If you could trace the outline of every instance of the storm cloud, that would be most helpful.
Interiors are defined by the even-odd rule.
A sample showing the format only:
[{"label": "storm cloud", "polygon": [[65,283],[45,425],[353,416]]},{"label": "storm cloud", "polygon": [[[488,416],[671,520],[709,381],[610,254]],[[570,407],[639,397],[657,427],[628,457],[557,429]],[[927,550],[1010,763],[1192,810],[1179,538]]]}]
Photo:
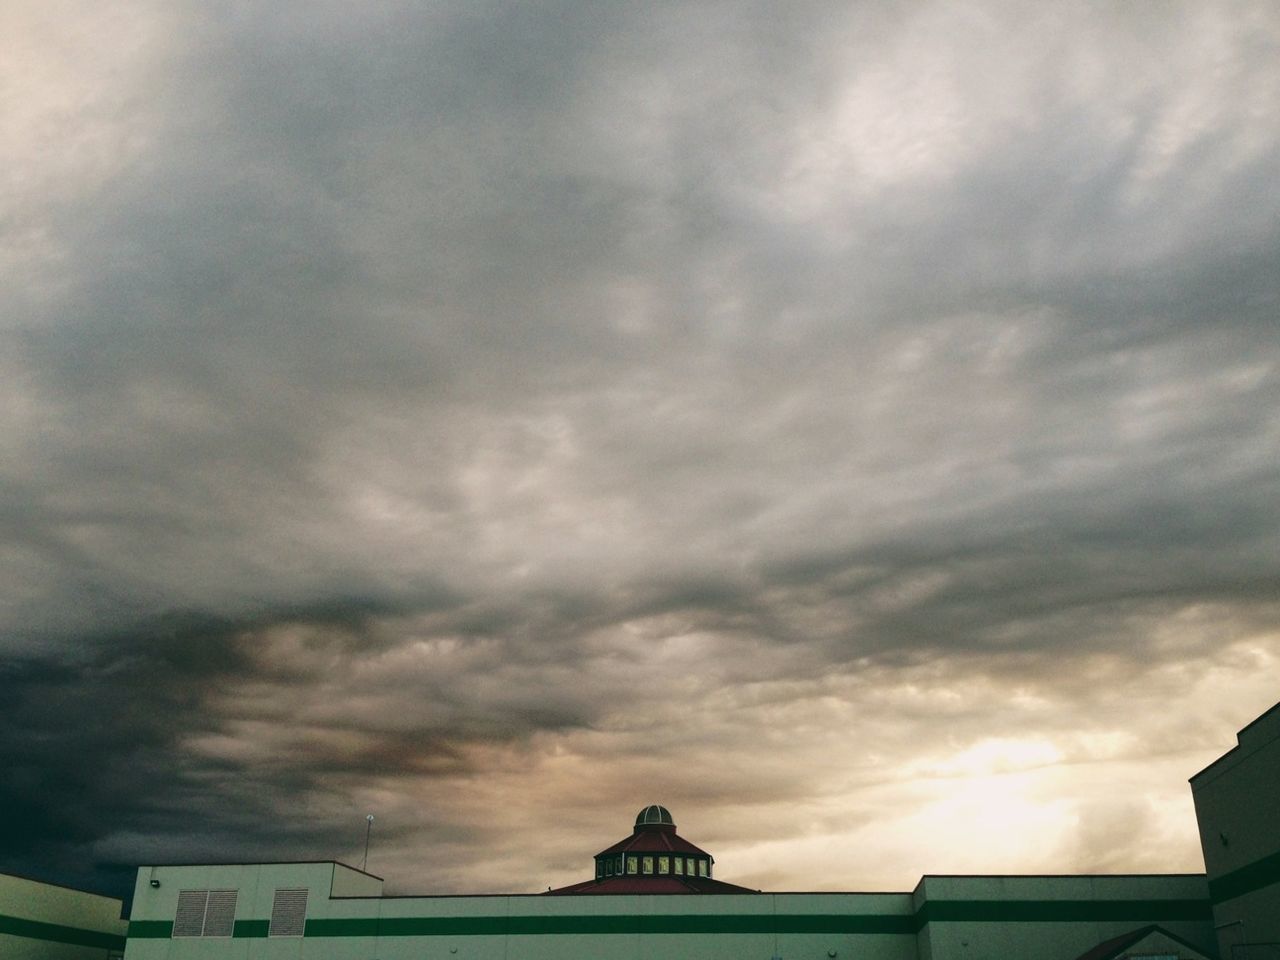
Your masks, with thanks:
[{"label": "storm cloud", "polygon": [[0,155],[0,624],[2,869],[122,891],[138,862],[361,856],[366,812],[378,816],[370,864],[397,892],[528,891],[576,880],[644,803],[664,802],[730,881],[771,888],[908,888],[922,872],[1201,870],[1186,778],[1231,744],[1235,730],[1277,699],[1280,623],[1280,17],[1270,3],[1034,9],[1020,4],[675,3],[147,4],[104,6],[10,3],[2,15]]}]

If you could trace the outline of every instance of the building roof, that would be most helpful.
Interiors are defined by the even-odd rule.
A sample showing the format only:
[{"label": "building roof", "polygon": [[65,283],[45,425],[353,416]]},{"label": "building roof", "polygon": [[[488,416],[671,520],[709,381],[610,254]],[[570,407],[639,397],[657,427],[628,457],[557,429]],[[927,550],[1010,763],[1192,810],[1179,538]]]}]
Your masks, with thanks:
[{"label": "building roof", "polygon": [[1076,960],[1118,960],[1126,955],[1132,949],[1139,946],[1141,942],[1154,935],[1159,935],[1187,949],[1198,959],[1206,956],[1187,941],[1173,934],[1159,925],[1152,924],[1129,932],[1103,942],[1079,956]]},{"label": "building roof", "polygon": [[757,894],[759,891],[707,877],[666,875],[658,876],[624,875],[585,881],[548,891],[548,895],[673,894]]},{"label": "building roof", "polygon": [[627,894],[754,893],[758,891],[717,880],[710,876],[714,859],[710,854],[678,835],[673,817],[667,808],[658,804],[651,804],[639,810],[631,835],[595,854],[595,878],[547,892],[559,895],[584,894]]},{"label": "building roof", "polygon": [[679,836],[672,815],[666,807],[658,804],[650,804],[640,810],[635,819],[633,834],[597,853],[596,858],[622,853],[676,853],[694,855],[713,860],[707,852]]},{"label": "building roof", "polygon": [[599,852],[596,856],[600,857],[620,853],[681,853],[709,857],[708,853],[673,832],[641,827],[637,827],[633,835],[622,840]]}]

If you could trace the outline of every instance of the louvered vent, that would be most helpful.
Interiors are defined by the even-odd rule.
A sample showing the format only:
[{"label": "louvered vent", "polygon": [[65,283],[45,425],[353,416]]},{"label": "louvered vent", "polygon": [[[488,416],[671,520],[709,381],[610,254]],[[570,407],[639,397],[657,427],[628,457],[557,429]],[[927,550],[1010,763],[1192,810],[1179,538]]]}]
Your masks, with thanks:
[{"label": "louvered vent", "polygon": [[269,937],[302,936],[304,932],[308,893],[307,888],[280,888],[275,891],[269,930]]},{"label": "louvered vent", "polygon": [[234,889],[227,890],[209,890],[203,933],[204,937],[232,937],[235,911],[238,891]]},{"label": "louvered vent", "polygon": [[238,891],[234,889],[216,890],[180,890],[172,935],[174,937],[231,937],[234,929],[234,918]]},{"label": "louvered vent", "polygon": [[208,895],[208,890],[180,890],[172,934],[173,937],[200,937],[203,932],[205,911]]}]

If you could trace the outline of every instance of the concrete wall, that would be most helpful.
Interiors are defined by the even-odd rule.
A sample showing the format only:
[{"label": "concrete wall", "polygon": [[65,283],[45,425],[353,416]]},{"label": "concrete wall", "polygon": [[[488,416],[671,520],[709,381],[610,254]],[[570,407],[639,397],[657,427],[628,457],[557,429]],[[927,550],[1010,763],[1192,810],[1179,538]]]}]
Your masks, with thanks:
[{"label": "concrete wall", "polygon": [[123,951],[126,923],[121,918],[122,904],[120,900],[0,873],[0,957],[4,960],[105,960]]},{"label": "concrete wall", "polygon": [[[1280,944],[1280,802],[1280,703],[1239,732],[1237,746],[1190,780],[1216,923],[1223,926],[1219,933],[1220,952],[1225,960],[1232,958],[1232,947],[1244,942]],[[1236,954],[1243,958],[1253,956],[1247,951]],[[1269,955],[1280,956],[1280,945]]]},{"label": "concrete wall", "polygon": [[1138,875],[1134,876],[958,877],[924,877],[914,893],[919,917],[924,921],[919,934],[919,955],[922,960],[1000,960],[1017,957],[1034,957],[1038,960],[1072,960],[1101,942],[1154,923],[1198,947],[1213,953],[1213,933],[1206,879],[1201,875]]}]

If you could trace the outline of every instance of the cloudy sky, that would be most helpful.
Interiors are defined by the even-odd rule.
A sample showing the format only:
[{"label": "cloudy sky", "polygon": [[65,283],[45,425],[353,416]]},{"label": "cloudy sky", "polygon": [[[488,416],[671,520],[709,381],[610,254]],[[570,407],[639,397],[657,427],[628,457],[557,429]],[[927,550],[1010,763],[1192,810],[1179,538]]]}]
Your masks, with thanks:
[{"label": "cloudy sky", "polygon": [[772,889],[909,889],[922,873],[1202,870],[1187,778],[1234,743],[1234,731],[1280,698],[1280,12],[1273,3],[1087,5],[835,2],[648,2],[101,3],[22,0],[0,6],[0,869],[122,891],[140,862],[362,857],[366,813],[376,814],[370,865],[398,893],[533,891],[586,878],[593,853],[628,833],[637,808],[662,801],[728,881]]}]

